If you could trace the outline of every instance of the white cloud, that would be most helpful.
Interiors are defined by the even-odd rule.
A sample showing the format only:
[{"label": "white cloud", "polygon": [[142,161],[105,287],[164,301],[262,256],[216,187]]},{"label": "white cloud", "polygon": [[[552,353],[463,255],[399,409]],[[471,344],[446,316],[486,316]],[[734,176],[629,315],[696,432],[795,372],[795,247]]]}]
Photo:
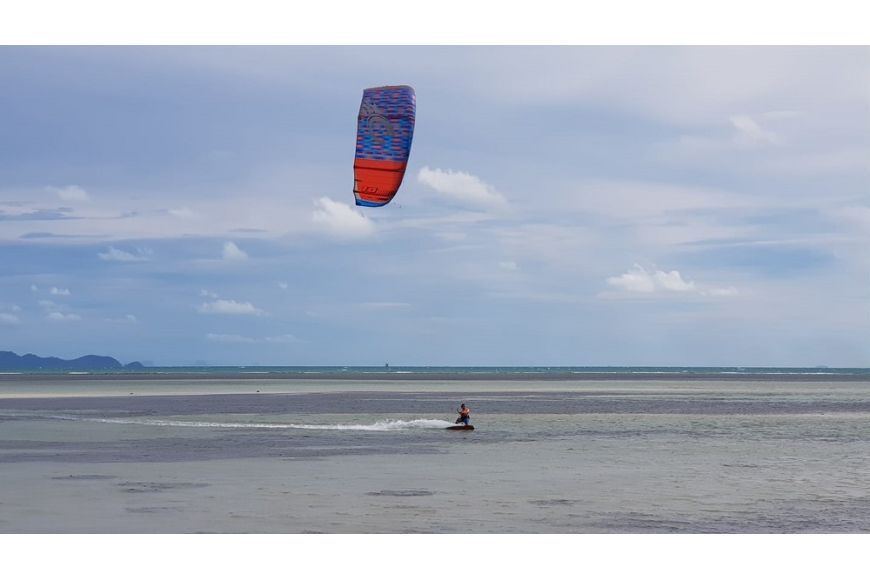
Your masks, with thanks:
[{"label": "white cloud", "polygon": [[675,293],[694,294],[712,297],[726,297],[738,295],[738,290],[732,286],[726,287],[709,287],[698,285],[693,281],[684,279],[682,274],[675,269],[668,272],[660,270],[648,270],[639,264],[635,264],[628,271],[618,276],[609,277],[606,281],[608,285],[624,292],[639,294],[662,294]]},{"label": "white cloud", "polygon": [[214,301],[201,304],[198,308],[199,312],[205,314],[247,315],[260,316],[265,314],[264,311],[256,307],[249,302],[238,302],[234,300],[229,300],[219,299]]},{"label": "white cloud", "polygon": [[167,213],[176,218],[192,220],[201,217],[198,213],[185,206],[180,208],[171,208],[167,210]]},{"label": "white cloud", "polygon": [[758,122],[748,115],[732,115],[729,120],[735,131],[733,137],[733,141],[735,145],[746,147],[752,147],[764,145],[774,145],[779,143],[779,139],[776,134],[761,127]]},{"label": "white cloud", "polygon": [[17,325],[20,321],[19,317],[13,314],[6,313],[0,312],[0,324],[9,325]]},{"label": "white cloud", "polygon": [[68,201],[90,201],[90,196],[84,189],[76,185],[72,185],[64,187],[47,187],[46,189],[56,194],[61,200]]},{"label": "white cloud", "polygon": [[57,304],[50,300],[40,300],[39,299],[38,304],[45,309],[53,309],[57,307]]},{"label": "white cloud", "polygon": [[53,287],[49,290],[51,295],[62,296],[70,296],[71,294],[70,290],[65,288],[61,288]]},{"label": "white cloud", "polygon": [[224,260],[231,261],[243,261],[248,259],[248,254],[242,250],[232,241],[226,241],[223,246],[223,251],[222,255]]},{"label": "white cloud", "polygon": [[289,287],[288,283],[284,282],[279,282],[278,285],[279,288],[283,290],[287,290]]},{"label": "white cloud", "polygon": [[425,166],[418,172],[418,180],[438,192],[446,195],[456,200],[479,206],[494,208],[504,207],[507,202],[502,194],[476,176],[462,171],[434,169]]},{"label": "white cloud", "polygon": [[606,280],[609,285],[628,292],[641,293],[652,293],[660,290],[678,292],[685,292],[695,290],[694,282],[684,280],[679,272],[675,270],[668,272],[657,270],[651,273],[638,264],[634,264],[630,270],[618,276],[610,277]]},{"label": "white cloud", "polygon": [[132,262],[145,261],[149,260],[152,254],[150,250],[141,248],[137,249],[135,254],[118,249],[114,247],[110,246],[108,250],[109,251],[98,253],[98,257],[105,261]]},{"label": "white cloud", "polygon": [[37,285],[33,284],[31,284],[30,289],[30,290],[35,293],[40,291]]},{"label": "white cloud", "polygon": [[669,272],[657,271],[652,274],[657,286],[669,291],[682,292],[695,291],[695,283],[692,281],[685,281],[679,272],[675,270]]},{"label": "white cloud", "polygon": [[614,287],[630,292],[653,293],[656,289],[655,279],[644,269],[636,264],[631,270],[618,276],[606,278],[607,284]]},{"label": "white cloud", "polygon": [[53,321],[63,321],[61,322],[70,321],[76,321],[81,320],[81,317],[78,315],[70,313],[71,314],[66,314],[59,312],[51,312],[46,315],[46,319]]},{"label": "white cloud", "polygon": [[205,289],[200,290],[200,295],[204,297],[212,298],[213,299],[217,299],[219,296],[215,293]]},{"label": "white cloud", "polygon": [[498,263],[500,269],[508,271],[517,271],[519,268],[516,262],[512,261],[502,261]]},{"label": "white cloud", "polygon": [[312,221],[323,226],[326,232],[336,237],[349,239],[366,237],[374,233],[374,226],[368,218],[348,205],[323,196],[314,202],[316,207],[312,215]]}]

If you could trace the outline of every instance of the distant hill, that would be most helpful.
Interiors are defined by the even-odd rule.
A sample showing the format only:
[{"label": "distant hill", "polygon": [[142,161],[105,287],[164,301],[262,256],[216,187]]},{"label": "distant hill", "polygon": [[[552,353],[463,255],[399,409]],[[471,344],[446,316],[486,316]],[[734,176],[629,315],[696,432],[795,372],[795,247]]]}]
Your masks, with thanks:
[{"label": "distant hill", "polygon": [[10,351],[0,351],[0,370],[100,370],[123,369],[140,369],[145,367],[139,362],[134,362],[124,365],[114,358],[106,356],[88,355],[70,360],[61,359],[56,357],[42,357],[32,354],[27,354],[20,356]]}]

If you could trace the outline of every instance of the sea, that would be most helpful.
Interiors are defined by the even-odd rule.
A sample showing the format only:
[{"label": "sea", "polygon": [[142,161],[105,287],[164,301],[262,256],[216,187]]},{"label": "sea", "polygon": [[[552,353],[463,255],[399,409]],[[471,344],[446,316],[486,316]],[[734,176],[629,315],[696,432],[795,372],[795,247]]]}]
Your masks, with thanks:
[{"label": "sea", "polygon": [[[540,534],[746,534],[861,533],[870,531],[870,369],[805,368],[673,367],[175,367],[106,372],[0,372],[0,533]],[[464,401],[472,410],[473,431],[451,431],[457,408]]]}]

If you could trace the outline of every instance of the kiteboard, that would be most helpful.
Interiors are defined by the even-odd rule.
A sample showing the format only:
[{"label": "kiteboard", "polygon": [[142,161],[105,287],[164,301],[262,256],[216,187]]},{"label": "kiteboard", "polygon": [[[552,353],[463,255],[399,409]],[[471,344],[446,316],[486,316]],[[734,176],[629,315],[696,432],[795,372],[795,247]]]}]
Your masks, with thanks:
[{"label": "kiteboard", "polygon": [[456,425],[452,426],[446,427],[447,430],[460,430],[467,431],[474,430],[474,426],[472,425]]}]

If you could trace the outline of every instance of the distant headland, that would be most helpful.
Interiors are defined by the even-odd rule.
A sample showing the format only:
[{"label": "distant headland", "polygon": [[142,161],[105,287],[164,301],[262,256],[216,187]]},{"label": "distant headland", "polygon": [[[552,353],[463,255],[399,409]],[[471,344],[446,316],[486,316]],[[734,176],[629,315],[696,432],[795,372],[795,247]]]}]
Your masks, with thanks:
[{"label": "distant headland", "polygon": [[124,365],[114,358],[109,356],[87,355],[75,359],[67,360],[55,357],[42,357],[32,354],[27,354],[20,356],[10,351],[0,351],[0,371],[7,370],[96,370],[127,369],[141,369],[145,367],[138,361]]}]

